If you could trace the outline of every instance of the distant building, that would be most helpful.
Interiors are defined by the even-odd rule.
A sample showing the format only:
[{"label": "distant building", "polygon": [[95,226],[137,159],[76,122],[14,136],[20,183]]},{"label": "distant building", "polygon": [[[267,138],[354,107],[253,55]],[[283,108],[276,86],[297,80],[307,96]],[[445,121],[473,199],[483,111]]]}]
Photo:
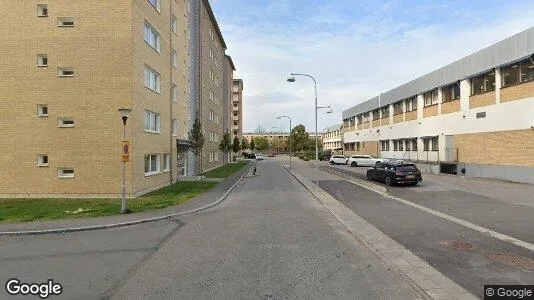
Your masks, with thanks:
[{"label": "distant building", "polygon": [[231,130],[233,137],[236,136],[241,140],[243,136],[243,131],[242,133],[243,125],[243,79],[234,79],[232,89],[231,112]]},{"label": "distant building", "polygon": [[326,151],[330,151],[335,154],[343,154],[343,150],[344,146],[343,141],[343,134],[342,130],[343,128],[343,124],[338,124],[333,126],[326,128],[323,133],[322,144],[323,142],[323,149]]}]

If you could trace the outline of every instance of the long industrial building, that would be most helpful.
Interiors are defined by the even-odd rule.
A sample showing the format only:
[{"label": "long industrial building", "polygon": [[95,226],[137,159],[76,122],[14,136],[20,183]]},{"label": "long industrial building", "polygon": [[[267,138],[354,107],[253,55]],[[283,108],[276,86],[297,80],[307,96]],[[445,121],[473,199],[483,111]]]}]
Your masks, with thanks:
[{"label": "long industrial building", "polygon": [[415,162],[425,171],[439,173],[464,174],[468,176],[494,178],[534,184],[534,27],[504,40],[348,109],[343,112],[343,135],[345,155],[366,154]]}]

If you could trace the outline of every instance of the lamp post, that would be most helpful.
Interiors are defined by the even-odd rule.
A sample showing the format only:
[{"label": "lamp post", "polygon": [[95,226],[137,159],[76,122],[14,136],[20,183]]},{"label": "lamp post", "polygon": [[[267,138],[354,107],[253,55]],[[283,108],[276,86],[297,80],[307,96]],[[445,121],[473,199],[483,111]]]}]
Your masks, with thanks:
[{"label": "lamp post", "polygon": [[288,116],[278,116],[277,119],[280,119],[285,118],[289,119],[289,134],[288,138],[289,142],[289,168],[291,168],[291,161],[292,151],[291,134],[292,127],[291,123],[292,121],[290,117]]},{"label": "lamp post", "polygon": [[[317,105],[317,84],[316,80],[313,76],[306,74],[295,73],[291,73],[291,77],[290,77],[286,80],[291,83],[296,81],[295,76],[303,76],[311,78],[314,82],[315,99],[315,103],[314,107],[315,111],[315,131],[316,135],[318,133],[318,129],[317,112],[319,107]],[[319,187],[318,182],[318,140],[317,136],[315,140],[316,156],[316,160],[315,158],[316,163],[315,174],[316,182],[316,186]],[[327,112],[329,113],[333,112],[331,110]],[[320,107],[323,108],[325,107]]]},{"label": "lamp post", "polygon": [[129,145],[126,140],[126,123],[130,113],[132,109],[124,108],[120,108],[119,111],[120,112],[123,124],[123,145],[122,154],[123,152],[122,159],[123,164],[122,185],[122,194],[121,209],[120,213],[123,214],[129,212],[126,207],[126,178],[125,180],[126,174],[125,165],[129,158]]}]

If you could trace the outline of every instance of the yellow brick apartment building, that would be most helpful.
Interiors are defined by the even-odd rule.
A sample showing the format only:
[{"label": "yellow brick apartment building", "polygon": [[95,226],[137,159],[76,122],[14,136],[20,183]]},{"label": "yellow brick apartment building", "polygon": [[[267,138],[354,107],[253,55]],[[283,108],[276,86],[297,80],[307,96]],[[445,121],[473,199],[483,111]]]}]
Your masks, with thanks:
[{"label": "yellow brick apartment building", "polygon": [[468,176],[495,178],[520,182],[534,183],[534,27],[524,31],[416,79],[343,111],[343,136],[345,155],[366,154],[416,162],[423,170],[436,173],[464,174]]},{"label": "yellow brick apartment building", "polygon": [[[68,0],[28,1],[7,1],[0,6],[2,67],[0,71],[0,104],[2,133],[0,139],[0,195],[4,197],[90,196],[97,197],[120,197],[122,180],[121,143],[123,139],[123,125],[118,108],[132,109],[126,124],[126,140],[130,142],[130,158],[126,165],[126,192],[129,197],[137,196],[177,180],[187,172],[188,95],[189,83],[189,5],[187,0],[96,0],[85,3]],[[14,31],[13,24],[25,24]]]}]

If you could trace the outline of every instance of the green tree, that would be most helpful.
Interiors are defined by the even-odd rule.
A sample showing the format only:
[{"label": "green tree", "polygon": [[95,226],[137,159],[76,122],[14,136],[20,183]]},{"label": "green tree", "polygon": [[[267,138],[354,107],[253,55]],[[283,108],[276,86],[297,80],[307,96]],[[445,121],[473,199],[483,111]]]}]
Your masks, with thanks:
[{"label": "green tree", "polygon": [[269,148],[269,142],[267,138],[265,137],[259,137],[255,138],[255,148],[260,151],[261,151],[265,150]]},{"label": "green tree", "polygon": [[240,142],[238,137],[236,135],[233,140],[232,147],[232,151],[233,149],[234,154],[237,154],[241,148]]},{"label": "green tree", "polygon": [[249,144],[247,139],[245,138],[243,138],[241,142],[241,150],[245,150],[249,148]]},{"label": "green tree", "polygon": [[196,170],[196,174],[199,174],[200,168],[201,167],[200,160],[200,155],[202,151],[205,141],[204,135],[202,131],[202,126],[197,112],[193,125],[191,129],[188,133],[189,144],[189,148],[194,154],[196,158],[196,162],[197,166]]},{"label": "green tree", "polygon": [[254,138],[251,138],[250,147],[251,150],[255,150],[255,145]]},{"label": "green tree", "polygon": [[228,161],[227,157],[228,155],[232,150],[232,143],[230,135],[227,131],[223,135],[223,137],[219,144],[219,150],[224,153],[225,157],[224,163],[226,164]]},{"label": "green tree", "polygon": [[309,146],[309,135],[306,131],[305,126],[301,124],[299,124],[292,129],[290,139],[291,137],[292,148],[294,152],[303,150],[307,150]]}]

